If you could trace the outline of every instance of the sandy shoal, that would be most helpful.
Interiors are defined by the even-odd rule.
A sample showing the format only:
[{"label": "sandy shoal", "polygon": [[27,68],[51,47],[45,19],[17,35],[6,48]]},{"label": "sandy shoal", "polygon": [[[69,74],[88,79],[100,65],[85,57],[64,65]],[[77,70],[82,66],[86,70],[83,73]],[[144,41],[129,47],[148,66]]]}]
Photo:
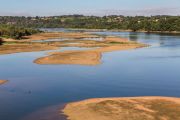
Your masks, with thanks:
[{"label": "sandy shoal", "polygon": [[65,115],[69,116],[68,117],[68,120],[179,120],[180,118],[180,98],[164,97],[133,97],[131,98],[108,98],[90,99],[78,102],[71,103],[67,104],[63,111]]},{"label": "sandy shoal", "polygon": [[79,65],[77,64],[82,65],[95,65],[100,64],[101,54],[102,53],[96,52],[92,52],[94,51],[89,52],[83,51],[73,51],[71,52],[62,52],[51,55],[46,57],[40,58],[35,60],[34,62],[38,64],[74,64]]}]

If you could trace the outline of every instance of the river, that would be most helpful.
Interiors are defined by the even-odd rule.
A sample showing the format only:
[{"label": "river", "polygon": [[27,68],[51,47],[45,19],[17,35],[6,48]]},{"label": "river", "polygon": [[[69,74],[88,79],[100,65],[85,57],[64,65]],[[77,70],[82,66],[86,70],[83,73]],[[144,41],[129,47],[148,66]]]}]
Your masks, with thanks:
[{"label": "river", "polygon": [[[62,105],[66,103],[90,98],[109,97],[150,96],[167,96],[180,97],[180,36],[176,35],[160,34],[135,33],[131,32],[111,32],[106,31],[102,32],[90,32],[92,33],[102,35],[110,35],[126,37],[126,38],[151,45],[150,47],[130,50],[105,53],[102,57],[102,64],[95,66],[67,65],[37,65],[32,61],[42,56],[45,56],[48,51],[19,53],[0,56],[0,79],[10,80],[9,82],[1,86],[0,87],[0,120],[24,120],[34,112],[50,106]],[[81,49],[79,48],[69,47],[71,48],[64,48],[61,50]],[[36,120],[36,118],[32,119]]]}]

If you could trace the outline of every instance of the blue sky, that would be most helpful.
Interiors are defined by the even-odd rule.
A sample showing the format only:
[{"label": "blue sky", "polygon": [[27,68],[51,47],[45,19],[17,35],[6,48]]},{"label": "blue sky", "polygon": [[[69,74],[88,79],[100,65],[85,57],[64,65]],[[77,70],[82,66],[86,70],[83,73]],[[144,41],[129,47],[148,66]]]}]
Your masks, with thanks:
[{"label": "blue sky", "polygon": [[34,16],[38,15],[45,16],[54,15],[75,14],[96,15],[108,15],[112,14],[133,15],[150,15],[163,14],[176,15],[180,15],[180,0],[0,0],[0,15],[19,15]]}]

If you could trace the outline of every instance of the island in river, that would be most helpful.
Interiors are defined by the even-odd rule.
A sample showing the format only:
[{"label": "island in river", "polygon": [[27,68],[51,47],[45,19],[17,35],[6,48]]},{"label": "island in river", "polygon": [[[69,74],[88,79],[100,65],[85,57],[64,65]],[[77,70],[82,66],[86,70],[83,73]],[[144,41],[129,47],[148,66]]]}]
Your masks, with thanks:
[{"label": "island in river", "polygon": [[[40,64],[70,64],[91,65],[97,65],[101,63],[101,59],[102,53],[115,51],[122,50],[133,49],[147,46],[147,45],[127,40],[127,39],[118,37],[108,36],[104,37],[87,33],[73,32],[75,33],[57,32],[48,32],[46,33],[40,33],[29,36],[25,36],[22,38],[25,38],[20,40],[8,39],[4,39],[4,43],[0,48],[0,54],[6,54],[22,52],[42,51],[43,50],[53,50],[60,49],[60,47],[87,47],[92,49],[88,50],[76,51],[71,51],[57,52],[49,53],[49,56],[39,58],[34,61],[35,63]],[[45,41],[48,40],[50,41]]]},{"label": "island in river", "polygon": [[[92,47],[93,49],[88,50],[70,51],[58,52],[48,53],[51,55],[44,57],[40,58],[35,60],[34,62],[38,64],[70,64],[89,65],[97,65],[101,63],[101,59],[102,53],[115,51],[122,50],[133,49],[143,47],[147,46],[146,45],[139,43],[133,42],[123,38],[110,37],[106,37],[101,41],[95,41],[91,40],[87,41],[80,41],[74,40],[76,41],[70,41],[72,42],[71,46],[86,47]],[[73,46],[73,43],[77,43],[75,44]]]}]

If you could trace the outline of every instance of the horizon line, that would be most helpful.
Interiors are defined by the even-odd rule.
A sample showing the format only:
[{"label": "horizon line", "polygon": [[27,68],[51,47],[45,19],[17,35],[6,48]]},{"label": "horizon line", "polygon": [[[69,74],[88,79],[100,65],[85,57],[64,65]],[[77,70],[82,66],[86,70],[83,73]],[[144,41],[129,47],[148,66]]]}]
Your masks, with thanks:
[{"label": "horizon line", "polygon": [[141,16],[146,17],[161,16],[178,16],[176,17],[180,16],[180,15],[172,15],[164,14],[150,15],[122,15],[118,14],[120,15],[116,14],[102,15],[92,15],[78,14],[63,14],[61,15],[0,15],[0,17],[55,17],[70,16],[77,16],[92,17],[100,17],[115,16],[119,16],[130,17],[134,17]]}]

